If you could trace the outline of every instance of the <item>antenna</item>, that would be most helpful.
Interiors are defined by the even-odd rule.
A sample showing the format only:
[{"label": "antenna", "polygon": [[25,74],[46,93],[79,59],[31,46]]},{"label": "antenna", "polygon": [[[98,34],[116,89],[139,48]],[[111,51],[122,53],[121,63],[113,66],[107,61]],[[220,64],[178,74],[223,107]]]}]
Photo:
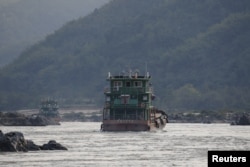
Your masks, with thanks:
[{"label": "antenna", "polygon": [[147,62],[145,62],[145,77],[147,74]]}]

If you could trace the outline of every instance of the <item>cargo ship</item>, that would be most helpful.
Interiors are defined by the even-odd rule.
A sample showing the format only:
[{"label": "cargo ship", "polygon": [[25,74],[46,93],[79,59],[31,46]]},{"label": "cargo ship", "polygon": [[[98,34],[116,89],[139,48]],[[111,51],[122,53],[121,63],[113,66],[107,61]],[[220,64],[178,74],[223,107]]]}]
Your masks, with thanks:
[{"label": "cargo ship", "polygon": [[61,120],[61,118],[58,110],[59,108],[59,106],[56,100],[54,100],[49,98],[45,100],[43,100],[41,101],[40,106],[39,114],[38,115],[46,117],[46,118],[51,120],[58,124]]},{"label": "cargo ship", "polygon": [[155,98],[152,85],[150,82],[151,77],[148,72],[144,75],[139,75],[139,72],[130,72],[126,76],[126,74],[112,76],[109,72],[107,79],[109,83],[109,87],[105,89],[104,93],[105,95],[105,104],[103,110],[103,118],[101,126],[101,131],[152,131],[160,129],[163,129],[168,121],[168,117],[165,112],[154,107],[152,103]]}]

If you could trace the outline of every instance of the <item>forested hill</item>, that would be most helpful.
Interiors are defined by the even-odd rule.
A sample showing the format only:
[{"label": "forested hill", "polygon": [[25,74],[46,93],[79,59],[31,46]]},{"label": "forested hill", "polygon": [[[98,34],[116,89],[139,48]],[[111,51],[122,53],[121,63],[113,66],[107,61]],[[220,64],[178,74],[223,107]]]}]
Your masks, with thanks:
[{"label": "forested hill", "polygon": [[22,50],[26,49],[26,47],[43,38],[57,29],[70,20],[85,16],[96,8],[98,8],[110,0],[0,0],[0,35],[1,39],[0,44],[0,67],[8,63],[12,60],[19,55]]},{"label": "forested hill", "polygon": [[250,0],[237,1],[233,0],[147,0],[140,1],[129,0],[114,0],[86,17],[71,22],[47,37],[45,40],[24,51],[18,59],[0,71],[0,108],[6,109],[38,106],[40,98],[49,97],[56,97],[62,105],[86,104],[93,103],[101,106],[106,75],[109,71],[114,74],[129,69],[138,69],[143,73],[147,62],[147,69],[151,73],[157,99],[156,104],[165,109],[226,109],[243,109],[248,110],[250,106],[250,50]]}]

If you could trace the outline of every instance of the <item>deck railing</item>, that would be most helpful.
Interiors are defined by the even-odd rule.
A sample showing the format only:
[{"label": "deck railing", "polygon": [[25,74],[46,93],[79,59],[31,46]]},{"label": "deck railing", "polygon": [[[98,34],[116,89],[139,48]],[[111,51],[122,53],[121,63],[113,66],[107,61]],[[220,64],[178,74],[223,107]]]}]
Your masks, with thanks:
[{"label": "deck railing", "polygon": [[110,88],[106,88],[104,92],[106,93],[111,92],[109,93],[122,94],[126,94],[141,93],[151,93],[153,92],[153,88],[151,87],[112,87]]}]

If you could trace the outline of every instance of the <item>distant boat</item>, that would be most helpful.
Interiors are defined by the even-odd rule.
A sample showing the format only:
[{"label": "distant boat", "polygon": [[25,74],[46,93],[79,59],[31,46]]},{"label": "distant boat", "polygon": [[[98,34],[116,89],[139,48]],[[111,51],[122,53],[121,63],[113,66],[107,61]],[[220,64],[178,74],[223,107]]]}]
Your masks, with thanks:
[{"label": "distant boat", "polygon": [[40,105],[40,109],[38,114],[28,115],[16,112],[10,112],[0,113],[0,125],[9,126],[37,126],[56,125],[60,125],[60,120],[61,120],[58,109],[59,109],[58,105],[56,101],[51,99],[46,99],[48,100],[42,100]]},{"label": "distant boat", "polygon": [[113,76],[109,73],[107,80],[109,83],[109,88],[105,89],[105,105],[103,111],[103,118],[101,128],[102,131],[150,131],[159,129],[163,129],[168,121],[168,115],[163,111],[158,109],[152,105],[152,101],[153,101],[155,97],[153,93],[153,89],[150,81],[151,77],[148,72],[146,75],[141,75],[137,72],[131,72],[127,75],[119,75]]},{"label": "distant boat", "polygon": [[40,106],[39,114],[37,114],[45,117],[48,119],[50,119],[58,123],[62,120],[61,119],[58,109],[59,109],[59,106],[56,100],[54,100],[49,98],[45,100],[43,100],[41,101]]}]

